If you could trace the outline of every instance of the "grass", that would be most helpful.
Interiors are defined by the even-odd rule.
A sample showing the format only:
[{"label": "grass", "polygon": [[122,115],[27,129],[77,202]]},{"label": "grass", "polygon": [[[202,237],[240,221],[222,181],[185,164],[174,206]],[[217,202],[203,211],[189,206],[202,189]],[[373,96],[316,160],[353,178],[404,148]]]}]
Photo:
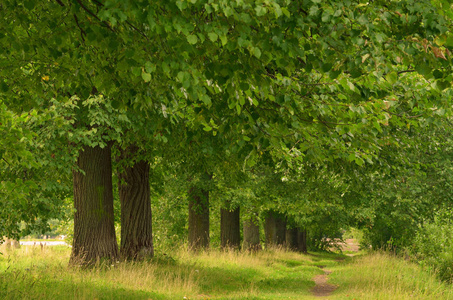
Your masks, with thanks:
[{"label": "grass", "polygon": [[324,267],[334,272],[329,277],[329,282],[339,285],[339,289],[332,294],[328,299],[405,299],[414,296],[410,299],[453,299],[452,288],[437,281],[434,276],[423,271],[417,266],[390,256],[379,253],[351,259],[339,254],[317,253],[306,255],[274,249],[253,254],[242,252],[224,252],[214,250],[193,255],[181,248],[170,253],[157,255],[152,261],[137,263],[119,263],[101,268],[85,270],[68,267],[70,248],[63,246],[43,247],[23,246],[16,250],[3,249],[0,258],[0,299],[314,299],[310,291],[314,287],[313,277],[324,272],[318,267]]},{"label": "grass", "polygon": [[330,276],[330,283],[340,286],[331,299],[407,299],[453,299],[453,286],[439,281],[434,274],[424,270],[418,265],[414,263],[387,253],[379,252],[374,252],[367,255],[358,256],[352,259],[340,263],[332,268],[333,273]]}]

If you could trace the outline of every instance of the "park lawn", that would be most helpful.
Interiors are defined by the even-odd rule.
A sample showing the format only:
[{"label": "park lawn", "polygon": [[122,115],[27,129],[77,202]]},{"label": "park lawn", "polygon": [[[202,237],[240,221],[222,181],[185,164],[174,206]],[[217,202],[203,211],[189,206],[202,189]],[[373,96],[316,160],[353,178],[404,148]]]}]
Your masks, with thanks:
[{"label": "park lawn", "polygon": [[365,255],[351,259],[339,254],[313,253],[306,255],[275,249],[252,254],[244,252],[225,252],[214,250],[193,255],[182,249],[165,254],[159,254],[151,261],[139,263],[122,263],[85,270],[67,267],[71,248],[62,246],[44,247],[23,246],[17,250],[3,250],[0,259],[0,299],[314,299],[310,291],[314,286],[313,276],[325,273],[320,267],[333,271],[329,278],[329,282],[340,286],[328,299],[404,299],[412,295],[412,299],[453,299],[453,288],[436,280],[434,276],[423,271],[417,266],[400,259],[379,253]]}]

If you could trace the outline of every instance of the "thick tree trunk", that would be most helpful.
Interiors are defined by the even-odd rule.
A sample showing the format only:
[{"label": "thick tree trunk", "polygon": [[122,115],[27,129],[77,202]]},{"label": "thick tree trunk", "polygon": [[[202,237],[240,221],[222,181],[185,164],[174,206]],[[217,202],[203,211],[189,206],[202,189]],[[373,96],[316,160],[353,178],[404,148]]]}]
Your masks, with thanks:
[{"label": "thick tree trunk", "polygon": [[265,231],[266,245],[267,247],[274,246],[283,246],[285,242],[286,234],[286,221],[284,215],[271,210],[266,214],[265,225]]},{"label": "thick tree trunk", "polygon": [[[152,257],[154,253],[152,231],[152,218],[150,194],[149,174],[150,168],[148,162],[142,160],[137,162],[132,167],[124,167],[119,174],[119,194],[121,205],[121,242],[120,253],[122,258],[127,259],[141,259],[145,257]],[[121,157],[125,159],[133,153],[127,153],[128,150],[124,150]],[[135,149],[131,149],[128,151],[135,151]]]},{"label": "thick tree trunk", "polygon": [[74,205],[76,210],[74,218],[74,236],[70,264],[85,265],[92,264],[104,259],[109,260],[118,260],[118,247],[115,234],[114,221],[111,158],[111,150],[109,145],[104,148],[98,146],[94,147],[85,146],[83,150],[79,154],[77,165],[82,171],[74,170],[73,176]]},{"label": "thick tree trunk", "polygon": [[230,210],[225,208],[221,208],[221,224],[220,228],[221,234],[221,247],[225,249],[231,248],[236,249],[240,249],[240,208],[238,207],[233,210]]},{"label": "thick tree trunk", "polygon": [[189,192],[189,228],[188,226],[189,236],[188,241],[190,250],[197,251],[201,249],[209,247],[209,192],[197,187],[192,187]]},{"label": "thick tree trunk", "polygon": [[261,250],[260,237],[260,230],[258,220],[255,215],[252,215],[251,218],[244,220],[243,225],[243,249],[249,250],[252,251],[256,251]]},{"label": "thick tree trunk", "polygon": [[298,251],[303,253],[307,253],[307,231],[304,229],[298,228],[297,231],[297,249]]},{"label": "thick tree trunk", "polygon": [[296,228],[290,228],[286,230],[286,241],[285,243],[286,247],[290,250],[297,251],[298,249],[298,229]]}]

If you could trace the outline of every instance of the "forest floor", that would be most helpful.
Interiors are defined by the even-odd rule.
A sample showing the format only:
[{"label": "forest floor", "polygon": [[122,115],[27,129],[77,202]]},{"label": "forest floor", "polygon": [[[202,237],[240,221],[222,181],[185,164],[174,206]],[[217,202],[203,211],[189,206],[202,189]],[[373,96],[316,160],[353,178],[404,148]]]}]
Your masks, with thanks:
[{"label": "forest floor", "polygon": [[453,287],[438,281],[434,276],[417,265],[395,256],[380,252],[366,253],[355,248],[354,244],[346,241],[344,253],[310,253],[305,255],[280,249],[272,249],[252,254],[245,252],[227,252],[212,250],[194,255],[189,253],[184,249],[180,249],[158,254],[151,260],[139,263],[117,263],[90,269],[68,267],[70,248],[66,246],[22,246],[19,250],[0,248],[0,299],[213,299],[388,299],[453,299]]}]

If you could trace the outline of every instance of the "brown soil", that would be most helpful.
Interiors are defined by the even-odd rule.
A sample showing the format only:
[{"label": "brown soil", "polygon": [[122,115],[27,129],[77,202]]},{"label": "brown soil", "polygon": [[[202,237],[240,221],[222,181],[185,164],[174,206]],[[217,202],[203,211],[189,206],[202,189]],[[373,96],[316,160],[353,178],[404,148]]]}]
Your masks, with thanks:
[{"label": "brown soil", "polygon": [[324,297],[328,296],[334,291],[338,288],[334,285],[327,282],[328,276],[331,272],[332,271],[324,270],[325,274],[315,276],[314,279],[313,279],[316,285],[311,291],[314,296],[317,297]]},{"label": "brown soil", "polygon": [[[330,295],[334,291],[338,288],[338,286],[331,284],[327,282],[328,275],[332,272],[328,270],[324,270],[325,274],[315,276],[313,279],[316,285],[311,291],[312,295],[316,297],[326,297]],[[346,239],[344,243],[340,243],[342,251],[359,252],[359,246],[354,239]],[[346,254],[352,256],[355,254]],[[324,266],[320,266],[321,270]]]}]

